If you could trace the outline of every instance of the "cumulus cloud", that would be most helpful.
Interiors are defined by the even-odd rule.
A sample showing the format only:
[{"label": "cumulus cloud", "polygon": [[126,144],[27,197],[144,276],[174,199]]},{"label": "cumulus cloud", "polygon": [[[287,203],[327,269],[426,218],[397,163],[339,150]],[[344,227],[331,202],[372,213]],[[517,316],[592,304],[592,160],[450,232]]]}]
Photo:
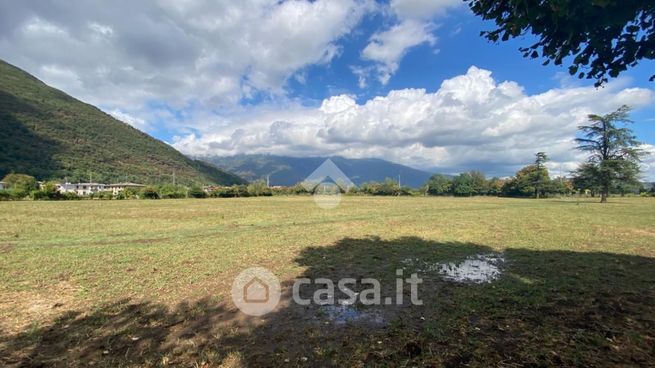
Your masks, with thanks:
[{"label": "cumulus cloud", "polygon": [[375,67],[365,68],[356,66],[352,68],[353,72],[358,78],[360,88],[364,88],[367,84],[366,80],[373,71],[381,85],[386,85],[399,66],[405,54],[415,47],[424,44],[434,46],[438,40],[433,33],[436,27],[432,20],[436,17],[443,16],[447,10],[461,5],[461,0],[392,0],[389,4],[389,12],[396,22],[387,29],[374,33],[370,38],[369,42],[362,52],[362,59],[373,62]]},{"label": "cumulus cloud", "polygon": [[370,43],[366,46],[362,52],[362,57],[367,60],[377,61],[377,65],[378,79],[382,85],[386,85],[391,77],[398,69],[400,60],[409,49],[420,44],[427,43],[434,46],[436,40],[435,36],[431,33],[432,24],[408,20],[394,26],[386,31],[374,34],[371,38]]},{"label": "cumulus cloud", "polygon": [[[642,88],[628,88],[619,80],[600,90],[592,87],[560,88],[529,96],[520,85],[512,81],[496,82],[490,72],[473,66],[466,73],[444,81],[434,93],[419,89],[395,90],[362,103],[347,95],[339,95],[326,99],[316,109],[296,105],[256,112],[209,126],[201,132],[175,138],[173,146],[187,153],[197,155],[209,154],[228,155],[243,153],[265,153],[300,156],[315,155],[340,155],[353,158],[378,157],[420,168],[428,168],[450,173],[479,168],[491,174],[503,176],[512,174],[519,168],[532,160],[537,151],[546,151],[553,161],[549,163],[551,170],[565,173],[575,168],[585,157],[574,150],[577,126],[585,122],[588,113],[608,113],[624,103],[638,108],[655,100],[655,91]],[[651,168],[648,175],[655,176]]]},{"label": "cumulus cloud", "polygon": [[213,108],[234,106],[242,98],[258,93],[283,94],[287,80],[304,67],[315,64],[328,63],[340,53],[338,40],[352,30],[372,7],[368,0],[353,0],[279,1],[275,0],[217,1],[202,0],[145,2],[121,0],[113,1],[111,6],[99,1],[44,1],[0,2],[0,57],[25,69],[48,83],[86,101],[134,113],[149,101],[162,101],[172,106],[183,107],[192,104],[204,104]]}]

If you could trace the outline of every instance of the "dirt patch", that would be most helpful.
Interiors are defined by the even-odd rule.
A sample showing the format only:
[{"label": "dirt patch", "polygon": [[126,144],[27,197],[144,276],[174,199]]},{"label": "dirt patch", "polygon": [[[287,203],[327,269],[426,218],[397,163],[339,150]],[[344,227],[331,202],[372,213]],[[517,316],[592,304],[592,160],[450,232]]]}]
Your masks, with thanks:
[{"label": "dirt patch", "polygon": [[23,291],[3,293],[0,302],[0,314],[4,315],[0,323],[0,329],[7,331],[20,331],[31,325],[49,322],[56,316],[68,309],[80,307],[80,303],[75,300],[75,294],[79,291],[78,287],[66,281],[62,281],[47,288],[35,289],[31,291]]},{"label": "dirt patch", "polygon": [[15,249],[15,244],[13,243],[0,243],[0,254],[7,254],[11,252]]}]

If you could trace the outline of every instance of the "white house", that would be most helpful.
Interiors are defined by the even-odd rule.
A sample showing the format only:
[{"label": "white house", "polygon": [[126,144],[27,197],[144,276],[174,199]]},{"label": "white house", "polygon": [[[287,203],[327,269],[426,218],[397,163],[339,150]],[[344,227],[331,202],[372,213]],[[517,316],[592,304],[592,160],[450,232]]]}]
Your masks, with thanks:
[{"label": "white house", "polygon": [[5,182],[1,182],[0,180],[0,190],[2,190],[6,189],[6,184]]},{"label": "white house", "polygon": [[115,195],[122,191],[129,188],[136,189],[140,189],[144,187],[145,185],[127,182],[123,183],[119,183],[111,184],[107,185],[105,190],[111,191],[113,195]]},{"label": "white house", "polygon": [[98,183],[66,183],[62,184],[58,184],[57,187],[58,191],[64,193],[75,193],[80,196],[88,195],[94,193],[108,190],[106,184]]}]

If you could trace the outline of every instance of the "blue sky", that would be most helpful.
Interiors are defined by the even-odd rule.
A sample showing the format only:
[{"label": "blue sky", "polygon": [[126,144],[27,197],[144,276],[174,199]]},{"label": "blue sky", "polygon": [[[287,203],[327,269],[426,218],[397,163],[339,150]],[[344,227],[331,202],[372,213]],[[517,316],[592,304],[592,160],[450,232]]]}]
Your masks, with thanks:
[{"label": "blue sky", "polygon": [[[531,36],[494,45],[478,35],[494,26],[475,16],[458,0],[337,0],[297,1],[257,0],[219,3],[201,0],[138,3],[120,0],[107,4],[94,1],[41,1],[3,2],[0,6],[0,57],[24,69],[48,83],[103,110],[191,155],[227,155],[245,153],[264,153],[299,156],[338,155],[349,157],[378,157],[424,169],[452,173],[478,168],[492,175],[509,175],[532,159],[535,151],[546,151],[553,159],[549,166],[554,170],[572,170],[584,157],[572,149],[577,127],[589,113],[606,113],[626,103],[634,106],[635,133],[655,153],[655,84],[647,80],[655,70],[654,62],[644,62],[597,90],[591,81],[568,77],[565,68],[523,58],[517,48],[533,43]],[[645,161],[646,177],[655,179],[655,158]]]}]

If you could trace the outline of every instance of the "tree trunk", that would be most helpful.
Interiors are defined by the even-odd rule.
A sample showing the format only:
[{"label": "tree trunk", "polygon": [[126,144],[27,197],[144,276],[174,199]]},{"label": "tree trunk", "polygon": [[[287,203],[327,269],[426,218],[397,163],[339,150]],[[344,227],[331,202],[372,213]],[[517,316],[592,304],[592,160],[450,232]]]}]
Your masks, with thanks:
[{"label": "tree trunk", "polygon": [[608,194],[609,190],[608,188],[603,188],[603,190],[601,192],[601,199],[600,203],[606,203],[607,201]]},{"label": "tree trunk", "polygon": [[603,185],[601,192],[601,199],[600,203],[606,203],[609,192],[609,183],[605,182]]}]

